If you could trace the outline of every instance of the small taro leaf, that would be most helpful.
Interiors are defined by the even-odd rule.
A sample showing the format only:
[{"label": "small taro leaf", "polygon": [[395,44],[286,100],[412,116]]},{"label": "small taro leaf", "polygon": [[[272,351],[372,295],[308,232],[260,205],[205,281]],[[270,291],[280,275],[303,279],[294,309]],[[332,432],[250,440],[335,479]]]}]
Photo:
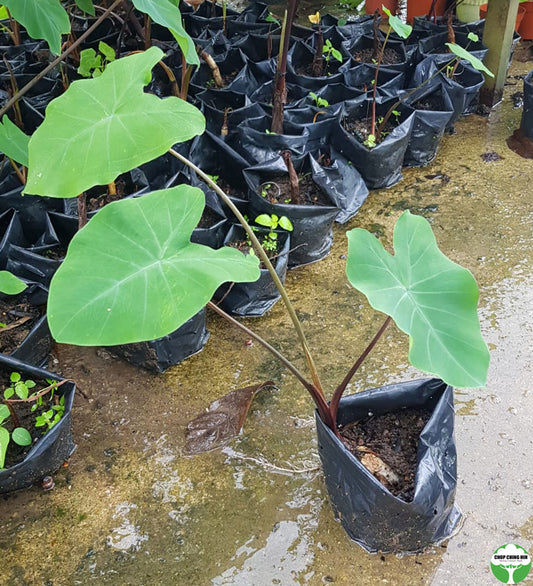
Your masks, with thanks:
[{"label": "small taro leaf", "polygon": [[5,428],[0,426],[0,469],[4,469],[5,457],[8,445],[10,440],[10,436],[9,432]]},{"label": "small taro leaf", "polygon": [[31,445],[32,441],[31,436],[27,429],[20,427],[16,427],[12,432],[11,437],[14,442],[20,446],[26,446]]},{"label": "small taro leaf", "polygon": [[25,27],[29,35],[34,39],[42,39],[46,40],[51,50],[54,54],[59,55],[61,51],[61,34],[65,34],[70,32],[70,23],[68,15],[59,0],[3,0],[3,4],[7,7],[14,19]]},{"label": "small taro leaf", "polygon": [[446,43],[451,52],[461,59],[468,61],[474,68],[485,73],[491,77],[494,77],[494,75],[478,58],[471,54],[465,49],[457,44],[451,43]]},{"label": "small taro leaf", "polygon": [[389,26],[401,37],[405,39],[409,37],[412,31],[412,26],[402,22],[399,17],[395,16],[391,14],[390,10],[383,6],[382,5],[382,9],[388,17]]},{"label": "small taro leaf", "polygon": [[429,223],[423,217],[412,215],[407,210],[397,221],[393,236],[395,255],[390,255],[376,238],[365,230],[357,229],[348,232],[348,247],[347,276],[352,285],[366,295],[372,307],[391,316],[401,330],[410,336],[409,360],[415,367],[438,376],[451,385],[462,387],[479,387],[485,384],[489,362],[489,352],[482,338],[477,312],[478,290],[472,274],[449,259],[439,250]]},{"label": "small taro leaf", "polygon": [[0,6],[0,20],[4,20],[9,18],[9,14],[6,7],[4,6]]},{"label": "small taro leaf", "polygon": [[187,63],[193,65],[200,65],[194,42],[183,27],[181,14],[178,7],[170,0],[132,0],[136,9],[149,15],[153,21],[162,26],[168,28],[178,43]]},{"label": "small taro leaf", "polygon": [[152,67],[163,57],[162,51],[155,46],[147,51],[116,60],[108,65],[102,75],[96,79],[74,81],[65,93],[52,101],[47,107],[45,119],[33,135],[29,144],[29,173],[25,193],[64,198],[73,197],[94,186],[109,184],[120,174],[162,155],[174,144],[188,140],[204,131],[205,119],[198,109],[177,97],[160,98],[143,92],[143,88],[150,80]]},{"label": "small taro leaf", "polygon": [[469,32],[467,36],[468,39],[474,42],[478,42],[479,40],[479,36],[473,32]]},{"label": "small taro leaf", "polygon": [[75,0],[76,4],[80,10],[93,16],[95,15],[95,10],[93,2],[93,0]]},{"label": "small taro leaf", "polygon": [[0,152],[4,153],[9,158],[26,167],[28,166],[28,145],[30,137],[21,130],[9,119],[5,114],[0,125]]},{"label": "small taro leaf", "polygon": [[184,449],[185,453],[191,455],[212,451],[223,446],[239,434],[253,399],[256,393],[266,387],[276,387],[272,380],[262,383],[235,390],[216,400],[207,408],[207,412],[201,414],[189,423],[185,433],[186,441]]},{"label": "small taro leaf", "polygon": [[3,293],[7,295],[16,295],[20,293],[26,289],[27,285],[21,280],[8,271],[2,270],[0,272],[0,293]]},{"label": "small taro leaf", "polygon": [[138,198],[123,200],[106,205],[73,238],[64,261],[53,277],[50,288],[48,307],[48,319],[53,337],[59,342],[81,345],[115,345],[156,339],[174,331],[204,307],[219,285],[227,281],[243,282],[257,280],[260,275],[257,257],[244,255],[234,248],[227,247],[217,250],[190,242],[190,237],[202,214],[206,198],[201,190],[187,185],[150,193]]}]

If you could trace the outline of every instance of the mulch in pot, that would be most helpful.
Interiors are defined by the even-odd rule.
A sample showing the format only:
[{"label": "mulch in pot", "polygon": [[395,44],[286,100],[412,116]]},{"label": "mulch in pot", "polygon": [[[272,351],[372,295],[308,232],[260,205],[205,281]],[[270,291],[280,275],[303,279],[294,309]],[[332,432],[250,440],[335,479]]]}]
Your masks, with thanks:
[{"label": "mulch in pot", "polygon": [[415,474],[417,466],[417,453],[420,434],[431,416],[431,410],[422,407],[417,409],[413,407],[380,415],[373,415],[344,427],[340,431],[344,444],[351,453],[360,460],[393,495],[407,502],[413,500],[415,487]]}]

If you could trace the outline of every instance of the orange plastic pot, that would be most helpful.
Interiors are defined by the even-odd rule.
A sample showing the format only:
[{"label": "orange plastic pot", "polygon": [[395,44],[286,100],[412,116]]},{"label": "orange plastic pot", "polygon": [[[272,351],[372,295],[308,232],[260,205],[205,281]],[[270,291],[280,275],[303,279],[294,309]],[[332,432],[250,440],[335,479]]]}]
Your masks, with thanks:
[{"label": "orange plastic pot", "polygon": [[[407,21],[411,24],[415,16],[426,16],[431,8],[432,0],[407,0]],[[437,0],[435,7],[435,15],[431,14],[430,17],[437,16],[442,16],[446,7],[446,0]]]},{"label": "orange plastic pot", "polygon": [[[524,5],[526,3],[522,3],[518,5],[518,10],[515,25],[515,31],[518,32],[524,17],[526,13],[526,9]],[[487,15],[488,8],[488,4],[484,4],[480,6],[480,18],[485,19]],[[533,3],[529,3],[532,4],[533,6]]]},{"label": "orange plastic pot", "polygon": [[382,5],[389,9],[392,14],[396,14],[398,8],[398,4],[397,0],[366,0],[365,5],[365,14],[374,14],[377,8],[381,16],[384,16],[384,12],[382,10]]},{"label": "orange plastic pot", "polygon": [[518,29],[519,35],[525,40],[533,40],[533,1],[528,1],[520,3],[519,7],[525,10],[521,23]]}]

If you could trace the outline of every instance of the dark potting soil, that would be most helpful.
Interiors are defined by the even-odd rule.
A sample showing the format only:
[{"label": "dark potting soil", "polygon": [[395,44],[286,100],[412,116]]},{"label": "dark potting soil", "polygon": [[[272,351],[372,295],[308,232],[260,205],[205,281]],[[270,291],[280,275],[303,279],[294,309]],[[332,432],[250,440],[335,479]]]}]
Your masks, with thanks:
[{"label": "dark potting soil", "polygon": [[438,95],[432,94],[415,102],[412,106],[415,110],[431,111],[438,111],[441,107],[441,101]]},{"label": "dark potting soil", "polygon": [[233,186],[224,179],[220,177],[217,181],[217,185],[223,190],[226,195],[239,199],[247,199],[246,193],[241,189],[239,189]]},{"label": "dark potting soil", "polygon": [[[356,119],[349,117],[345,117],[342,122],[343,126],[347,132],[353,135],[355,139],[364,144],[371,132],[371,123],[372,121],[370,117],[362,119]],[[382,141],[393,130],[395,126],[394,122],[392,121],[393,117],[391,116],[383,129],[381,133],[381,141],[375,141],[378,143]],[[376,121],[376,127],[379,126],[378,121]]]},{"label": "dark potting soil", "polygon": [[[23,427],[30,433],[32,440],[32,444],[28,446],[20,446],[11,440],[8,446],[4,466],[7,468],[21,462],[32,447],[32,445],[44,435],[48,429],[46,425],[42,427],[35,427],[36,417],[52,408],[53,405],[58,405],[62,394],[60,388],[54,392],[52,399],[50,393],[42,394],[42,404],[32,412],[31,409],[37,402],[33,401],[14,403],[10,404],[13,411],[18,421],[14,421],[12,416],[5,422],[4,427],[10,432],[16,427]],[[10,381],[10,373],[0,373],[0,393],[3,400],[4,390],[13,385]],[[38,379],[34,381],[37,385],[30,389],[30,394],[49,387],[50,383],[45,380]],[[10,399],[18,399],[18,397],[14,396]],[[29,380],[23,377],[23,380]]]},{"label": "dark potting soil", "polygon": [[0,325],[0,343],[0,352],[4,354],[11,354],[14,350],[20,346],[41,314],[38,308],[25,302],[21,302],[17,303],[8,301],[0,300]]},{"label": "dark potting soil", "polygon": [[[403,59],[402,55],[394,49],[386,46],[384,53],[381,65],[391,65],[401,63]],[[367,48],[354,52],[352,55],[355,61],[362,63],[374,63],[374,59],[373,56],[374,52],[372,48]]]},{"label": "dark potting soil", "polygon": [[379,415],[373,415],[344,427],[339,431],[348,450],[358,458],[386,487],[392,494],[409,503],[413,499],[415,484],[415,475],[417,463],[417,452],[420,434],[431,416],[431,410],[424,408],[408,408],[400,411]]},{"label": "dark potting soil", "polygon": [[228,74],[222,74],[221,72],[221,77],[224,85],[221,88],[217,87],[213,78],[206,80],[203,85],[207,88],[216,89],[223,89],[229,85],[233,81],[240,71],[241,70],[237,69],[232,72]]},{"label": "dark potting soil", "polygon": [[[259,189],[259,194],[266,198],[271,204],[288,204],[292,203],[290,199],[290,184],[288,176],[283,175],[273,176],[271,180],[262,184]],[[299,175],[300,197],[302,201],[301,205],[317,205],[328,206],[332,205],[318,185],[315,184],[310,173],[303,175]]]},{"label": "dark potting soil", "polygon": [[[99,210],[106,204],[122,199],[125,195],[126,183],[123,179],[117,179],[115,182],[116,193],[112,194],[108,188],[105,193],[101,193],[101,187],[95,188],[87,192],[87,211],[90,212]],[[134,189],[133,192],[137,190],[138,189]]]},{"label": "dark potting soil", "polygon": [[221,221],[221,217],[216,214],[213,210],[206,206],[203,212],[199,222],[196,228],[206,229],[210,228],[214,226]]},{"label": "dark potting soil", "polygon": [[[245,240],[238,240],[236,241],[228,242],[227,245],[228,246],[235,248],[241,252],[246,255],[250,254],[252,248],[249,243]],[[270,250],[267,248],[263,247],[269,259],[272,263],[275,268],[276,264],[275,260],[278,256],[278,250]],[[266,268],[262,260],[260,260],[259,267],[262,269]],[[260,235],[257,235],[261,243],[262,239]]]},{"label": "dark potting soil", "polygon": [[[296,70],[297,75],[312,77],[316,77],[313,73],[313,62],[301,65]],[[324,77],[332,74],[334,69],[330,66],[324,58],[320,73],[317,77]]]}]

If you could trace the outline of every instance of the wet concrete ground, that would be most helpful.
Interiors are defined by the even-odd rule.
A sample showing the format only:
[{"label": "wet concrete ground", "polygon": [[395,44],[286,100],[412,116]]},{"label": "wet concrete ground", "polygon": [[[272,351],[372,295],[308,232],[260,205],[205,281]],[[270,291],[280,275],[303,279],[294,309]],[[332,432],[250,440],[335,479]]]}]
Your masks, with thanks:
[{"label": "wet concrete ground", "polygon": [[[295,380],[257,345],[246,347],[244,336],[210,313],[211,338],[203,352],[162,375],[152,375],[123,363],[99,349],[58,348],[54,369],[76,380],[88,399],[78,396],[74,411],[74,433],[78,447],[69,464],[55,475],[56,486],[50,493],[35,488],[0,499],[1,584],[67,586],[77,584],[188,585],[352,584],[433,585],[496,584],[488,565],[494,550],[505,543],[518,543],[533,553],[533,476],[531,425],[533,401],[531,353],[533,338],[532,218],[533,214],[533,166],[507,149],[505,140],[519,124],[520,113],[508,98],[487,118],[471,116],[456,124],[456,135],[445,137],[436,160],[426,168],[405,170],[403,181],[392,189],[373,192],[357,217],[346,226],[336,228],[334,248],[326,261],[290,272],[286,283],[308,334],[323,379],[331,390],[382,323],[382,316],[370,309],[363,297],[349,287],[344,276],[345,229],[367,227],[390,245],[392,224],[406,207],[429,218],[443,252],[472,271],[479,283],[482,326],[493,357],[486,389],[456,391],[456,436],[459,459],[457,502],[465,514],[462,530],[447,543],[415,556],[369,555],[347,538],[341,526],[334,521],[318,464],[312,404]],[[256,398],[242,435],[225,450],[191,458],[182,457],[185,423],[227,391],[273,377],[281,386],[278,392],[265,391]],[[392,326],[350,386],[349,392],[422,375],[407,364],[407,339]],[[280,303],[265,318],[246,321],[302,366],[296,340]],[[493,150],[503,158],[486,164],[480,156]],[[532,62],[514,64],[512,73],[526,73]],[[511,79],[506,95],[521,89],[522,82]]]}]

